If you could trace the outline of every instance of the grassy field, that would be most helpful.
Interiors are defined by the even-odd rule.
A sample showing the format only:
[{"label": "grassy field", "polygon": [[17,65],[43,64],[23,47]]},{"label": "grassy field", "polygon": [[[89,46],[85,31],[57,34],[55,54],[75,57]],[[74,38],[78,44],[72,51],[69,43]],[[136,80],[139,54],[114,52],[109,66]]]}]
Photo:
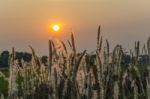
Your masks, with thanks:
[{"label": "grassy field", "polygon": [[32,57],[32,61],[29,63],[21,61],[22,67],[20,67],[18,61],[15,57],[15,50],[13,47],[9,62],[9,68],[1,70],[0,87],[1,99],[61,99],[148,99],[150,94],[149,93],[149,71],[148,65],[139,65],[138,60],[140,54],[146,54],[150,56],[150,37],[147,41],[147,49],[144,49],[146,53],[140,53],[140,41],[136,42],[134,48],[130,53],[130,57],[132,57],[132,60],[130,64],[126,65],[122,62],[123,60],[124,52],[121,45],[116,45],[111,56],[110,53],[109,44],[108,40],[104,41],[101,35],[100,31],[100,27],[98,28],[97,43],[97,47],[95,53],[95,57],[87,53],[86,50],[80,53],[77,52],[74,34],[72,32],[71,36],[71,40],[68,40],[69,48],[64,42],[60,41],[59,45],[50,39],[49,43],[48,66],[44,65],[36,54],[35,50],[30,46],[28,47],[31,49]]}]

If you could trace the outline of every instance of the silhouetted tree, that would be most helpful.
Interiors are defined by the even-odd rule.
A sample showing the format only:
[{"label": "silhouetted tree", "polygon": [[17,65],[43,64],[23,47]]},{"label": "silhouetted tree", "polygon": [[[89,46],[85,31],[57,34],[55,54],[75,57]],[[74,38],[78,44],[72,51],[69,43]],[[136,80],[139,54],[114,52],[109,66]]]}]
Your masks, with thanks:
[{"label": "silhouetted tree", "polygon": [[32,59],[32,54],[25,52],[23,54],[23,60],[26,62],[30,62]]},{"label": "silhouetted tree", "polygon": [[21,60],[23,59],[23,52],[16,52],[15,55],[16,53],[16,57],[15,57],[18,61],[19,66],[23,67],[22,66]]},{"label": "silhouetted tree", "polygon": [[0,56],[0,67],[8,67],[9,65],[8,60],[9,62],[9,51],[3,51]]},{"label": "silhouetted tree", "polygon": [[47,56],[42,56],[41,59],[42,65],[43,63],[46,67],[47,66],[48,58]]}]

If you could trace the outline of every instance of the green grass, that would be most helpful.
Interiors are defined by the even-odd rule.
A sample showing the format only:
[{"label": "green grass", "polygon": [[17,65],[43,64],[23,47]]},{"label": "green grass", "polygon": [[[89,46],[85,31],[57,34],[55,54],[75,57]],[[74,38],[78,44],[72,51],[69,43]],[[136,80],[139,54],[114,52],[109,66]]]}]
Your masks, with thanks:
[{"label": "green grass", "polygon": [[8,82],[5,78],[4,80],[4,77],[0,77],[0,93],[3,93],[6,97],[8,93],[7,94],[8,90]]}]

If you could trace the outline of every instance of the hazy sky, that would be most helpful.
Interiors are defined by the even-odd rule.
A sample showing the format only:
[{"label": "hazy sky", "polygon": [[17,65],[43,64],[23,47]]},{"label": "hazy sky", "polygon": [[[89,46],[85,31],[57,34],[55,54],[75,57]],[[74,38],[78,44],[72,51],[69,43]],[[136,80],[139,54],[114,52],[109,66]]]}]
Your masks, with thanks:
[{"label": "hazy sky", "polygon": [[[102,34],[105,39],[109,39],[112,48],[116,44],[121,44],[125,47],[132,47],[135,40],[140,40],[143,44],[147,40],[150,35],[150,0],[0,0],[0,51],[7,49],[10,50],[14,46],[18,50],[25,50],[29,52],[28,45],[32,45],[36,50],[37,53],[41,55],[48,53],[48,39],[56,38],[61,39],[65,41],[69,38],[70,34],[69,34],[72,30],[76,36],[77,44],[77,48],[80,50],[87,49],[90,51],[94,50],[96,45],[96,41],[97,29],[98,25],[102,25]],[[49,25],[56,22],[63,23],[63,30],[60,37],[54,37],[49,29]]]}]

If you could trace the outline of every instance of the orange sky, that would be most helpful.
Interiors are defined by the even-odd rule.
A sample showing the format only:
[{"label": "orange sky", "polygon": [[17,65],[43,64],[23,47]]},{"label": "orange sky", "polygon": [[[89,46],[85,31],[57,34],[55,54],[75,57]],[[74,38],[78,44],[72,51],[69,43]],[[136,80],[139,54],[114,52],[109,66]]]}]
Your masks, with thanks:
[{"label": "orange sky", "polygon": [[[79,50],[87,49],[90,51],[95,49],[97,28],[99,24],[102,26],[102,31],[104,38],[109,39],[112,48],[115,44],[122,44],[126,47],[131,47],[134,43],[135,40],[140,40],[143,44],[150,35],[150,0],[0,0],[0,51],[7,49],[10,50],[12,46],[15,46],[17,50],[28,50],[28,45],[32,45],[36,49],[39,54],[46,54],[48,50],[47,42],[49,38],[50,39],[55,38],[65,40],[69,39],[69,34],[72,30],[76,36],[77,42],[77,46]],[[49,25],[56,22],[63,23],[63,27],[61,31],[61,36],[54,37],[49,29]]]}]

